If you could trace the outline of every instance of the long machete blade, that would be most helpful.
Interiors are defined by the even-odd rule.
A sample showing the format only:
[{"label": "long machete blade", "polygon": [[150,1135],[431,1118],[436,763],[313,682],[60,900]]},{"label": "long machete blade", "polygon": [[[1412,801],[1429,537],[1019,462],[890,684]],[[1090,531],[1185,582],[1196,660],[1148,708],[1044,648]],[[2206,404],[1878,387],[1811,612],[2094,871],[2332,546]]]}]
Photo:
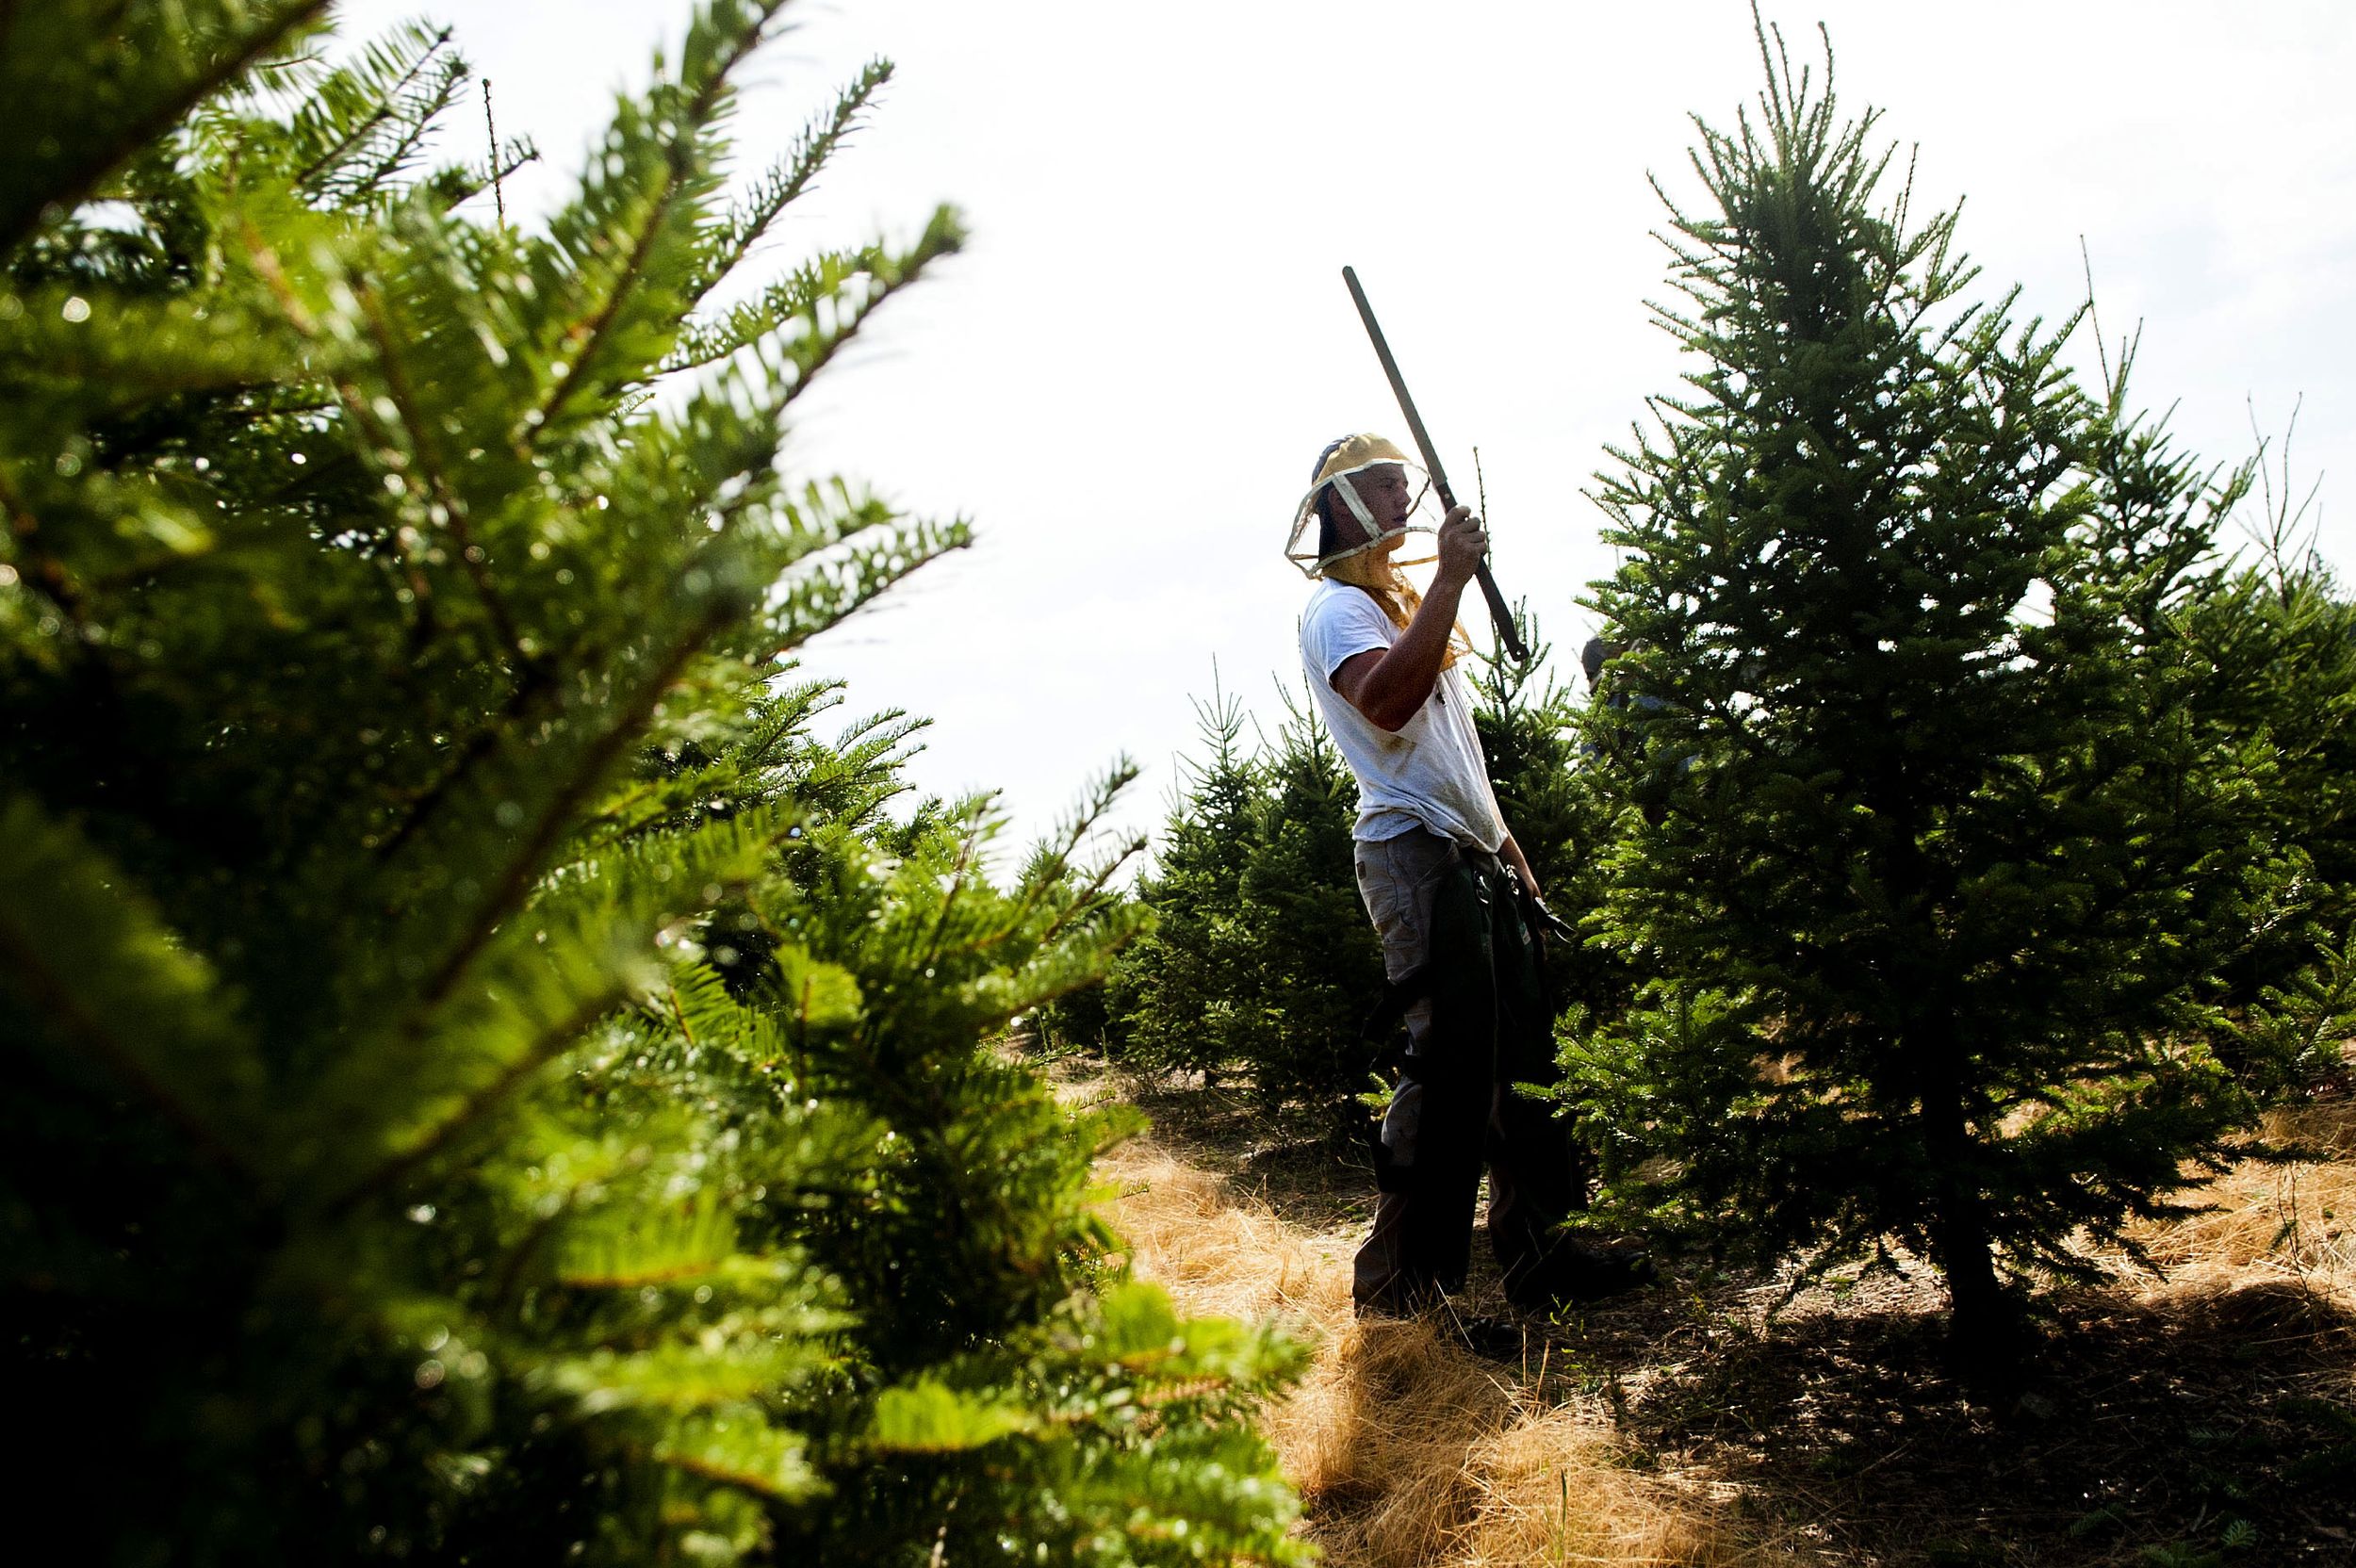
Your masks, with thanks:
[{"label": "long machete blade", "polygon": [[[1457,505],[1439,459],[1353,268],[1345,265],[1342,270],[1344,280],[1391,386],[1444,509]],[[1510,656],[1518,663],[1527,663],[1531,656],[1520,638],[1510,611],[1484,558],[1477,569],[1477,578],[1488,608],[1493,626]]]}]

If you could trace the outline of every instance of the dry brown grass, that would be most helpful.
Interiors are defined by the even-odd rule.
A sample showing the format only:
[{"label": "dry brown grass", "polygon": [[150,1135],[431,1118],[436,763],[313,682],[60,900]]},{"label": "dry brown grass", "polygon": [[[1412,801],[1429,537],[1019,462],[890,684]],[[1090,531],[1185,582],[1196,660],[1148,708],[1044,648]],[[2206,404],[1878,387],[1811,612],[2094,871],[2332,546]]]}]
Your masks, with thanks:
[{"label": "dry brown grass", "polygon": [[[1916,1560],[1927,1543],[2004,1539],[2084,1568],[2206,1527],[2208,1511],[2183,1479],[2217,1458],[2180,1428],[2266,1429],[2282,1451],[2251,1485],[2267,1494],[2269,1540],[2340,1543],[2339,1522],[2276,1474],[2316,1441],[2283,1399],[2342,1399],[2356,1330],[2356,1103],[2277,1114],[2267,1132],[2324,1155],[2313,1163],[2237,1165],[2202,1195],[2209,1212],[2144,1228],[2136,1237],[2167,1272],[2157,1279],[2119,1263],[2117,1284],[2062,1301],[2074,1331],[2056,1338],[2037,1393],[2069,1419],[1982,1410],[1944,1384],[1935,1364],[1940,1292],[1928,1277],[1856,1293],[1812,1292],[1771,1330],[1755,1310],[1775,1280],[1724,1280],[1707,1287],[1709,1305],[1644,1298],[1533,1334],[1527,1366],[1476,1359],[1436,1322],[1358,1322],[1348,1301],[1349,1264],[1364,1222],[1345,1214],[1356,1173],[1266,1157],[1277,1146],[1204,1136],[1218,1105],[1178,1105],[1166,1140],[1137,1139],[1103,1160],[1109,1213],[1137,1267],[1193,1313],[1288,1319],[1317,1347],[1304,1383],[1263,1413],[1263,1425],[1307,1504],[1305,1531],[1336,1568],[1489,1568],[1556,1563],[1624,1568]],[[2080,1540],[2066,1527],[2098,1493],[2137,1522],[2117,1540]],[[1282,1212],[1252,1189],[1274,1176]],[[1107,1092],[1103,1081],[1066,1085],[1074,1097]]]},{"label": "dry brown grass", "polygon": [[2144,1227],[2136,1236],[2167,1277],[2144,1282],[2146,1292],[2214,1293],[2294,1288],[2347,1314],[2356,1314],[2356,1102],[2270,1113],[2266,1135],[2279,1144],[2302,1146],[2329,1157],[2319,1161],[2287,1164],[2244,1161],[2219,1178],[2201,1196],[2208,1212]]},{"label": "dry brown grass", "polygon": [[1731,1565],[1776,1560],[1739,1542],[1710,1495],[1635,1470],[1604,1413],[1539,1396],[1544,1378],[1478,1359],[1442,1334],[1434,1322],[1358,1322],[1351,1314],[1348,1284],[1350,1233],[1309,1231],[1143,1138],[1107,1155],[1100,1173],[1120,1191],[1108,1206],[1140,1276],[1164,1285],[1186,1311],[1290,1320],[1315,1338],[1317,1359],[1303,1384],[1265,1414],[1263,1425],[1307,1503],[1309,1532],[1337,1568],[1500,1568],[1504,1564]]}]

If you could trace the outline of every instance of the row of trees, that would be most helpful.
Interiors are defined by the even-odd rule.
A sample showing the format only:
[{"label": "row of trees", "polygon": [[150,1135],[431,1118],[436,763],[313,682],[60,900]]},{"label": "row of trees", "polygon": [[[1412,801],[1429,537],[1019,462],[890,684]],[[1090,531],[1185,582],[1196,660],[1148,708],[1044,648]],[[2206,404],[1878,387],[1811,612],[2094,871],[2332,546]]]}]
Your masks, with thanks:
[{"label": "row of trees", "polygon": [[[1917,220],[1866,116],[1850,122],[1762,28],[1768,90],[1729,133],[1705,128],[1693,160],[1707,204],[1672,209],[1665,237],[1683,306],[1658,315],[1694,368],[1597,482],[1621,566],[1588,600],[1620,650],[1583,707],[1549,691],[1518,705],[1492,685],[1484,733],[1511,820],[1586,941],[1557,959],[1565,995],[1560,1102],[1598,1150],[1605,1175],[1593,1218],[1819,1271],[1907,1249],[1943,1269],[1966,1341],[2001,1341],[2034,1281],[2088,1276],[2087,1238],[2135,1250],[2131,1223],[2175,1209],[2188,1185],[2239,1152],[2264,1098],[2344,1071],[2356,888],[2349,778],[2356,764],[2356,609],[2299,539],[2300,510],[2257,464],[2206,469],[2130,404],[2127,345],[2114,365],[2087,309],[2050,328],[1975,290],[1949,213]],[[1211,757],[1173,816],[1161,870],[1140,892],[1165,918],[1107,996],[1111,1037],[1148,1063],[1254,1072],[1268,1099],[1295,1097],[1323,1063],[1328,1095],[1359,1086],[1370,1053],[1351,1037],[1371,951],[1303,926],[1311,914],[1364,924],[1347,891],[1347,790],[1298,715],[1268,761],[1238,761],[1234,721],[1213,714]],[[2229,561],[2221,531],[2256,509],[2258,551]],[[2097,350],[2099,380],[2062,359],[2071,343]],[[1301,987],[1301,955],[1346,954]],[[1200,1025],[1233,1000],[1251,1026]]]},{"label": "row of trees", "polygon": [[791,405],[877,306],[959,242],[946,210],[909,246],[845,250],[706,307],[829,157],[888,73],[871,68],[733,204],[722,199],[733,80],[779,24],[776,0],[707,0],[646,92],[623,98],[577,192],[532,231],[500,220],[496,185],[525,147],[435,168],[421,150],[467,79],[445,36],[409,28],[328,69],[314,3],[0,8],[0,59],[15,149],[0,171],[0,1298],[11,1403],[26,1434],[17,1486],[109,1562],[468,1561],[1296,1561],[1291,1494],[1240,1412],[1299,1367],[1300,1349],[1268,1331],[1177,1318],[1159,1293],[1123,1281],[1088,1200],[1090,1158],[1123,1128],[1113,1113],[1073,1115],[990,1048],[1008,1018],[1093,976],[1135,924],[1076,847],[1115,782],[1006,889],[979,874],[992,820],[978,804],[885,811],[913,725],[890,714],[826,733],[839,694],[786,679],[793,649],[966,535],[899,516],[843,482],[788,485],[777,464]]},{"label": "row of trees", "polygon": [[1380,952],[1357,905],[1350,836],[1357,792],[1345,763],[1309,705],[1291,701],[1274,740],[1247,746],[1244,710],[1234,698],[1217,694],[1200,711],[1203,755],[1185,775],[1183,800],[1168,822],[1155,872],[1140,894],[1156,917],[1152,929],[1118,959],[1105,982],[1048,1015],[1046,1027],[1068,1037],[1097,1040],[1142,1070],[1238,1081],[1271,1111],[1345,1095],[1364,1074],[1355,1026],[1383,980]]}]

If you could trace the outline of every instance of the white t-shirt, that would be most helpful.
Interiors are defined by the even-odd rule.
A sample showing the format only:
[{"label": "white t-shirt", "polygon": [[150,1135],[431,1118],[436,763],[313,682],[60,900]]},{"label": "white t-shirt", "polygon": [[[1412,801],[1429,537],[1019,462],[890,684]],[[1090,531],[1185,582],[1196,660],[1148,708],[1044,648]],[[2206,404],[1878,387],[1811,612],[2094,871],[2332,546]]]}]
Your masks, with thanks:
[{"label": "white t-shirt", "polygon": [[1333,688],[1332,675],[1343,662],[1360,653],[1391,647],[1399,632],[1371,596],[1349,584],[1327,579],[1317,583],[1301,620],[1300,638],[1304,665],[1329,728],[1358,781],[1361,806],[1353,835],[1359,841],[1383,841],[1417,827],[1494,853],[1506,837],[1473,720],[1471,694],[1458,669],[1444,670],[1419,710],[1395,734],[1377,727]]}]

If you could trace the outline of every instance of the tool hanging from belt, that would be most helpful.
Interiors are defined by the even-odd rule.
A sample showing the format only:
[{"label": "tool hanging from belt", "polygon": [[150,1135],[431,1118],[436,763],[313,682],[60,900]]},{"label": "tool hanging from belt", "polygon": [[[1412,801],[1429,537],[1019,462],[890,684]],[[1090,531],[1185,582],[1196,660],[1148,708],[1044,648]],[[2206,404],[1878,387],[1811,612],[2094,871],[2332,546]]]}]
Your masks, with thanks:
[{"label": "tool hanging from belt", "polygon": [[[1376,1049],[1371,1068],[1378,1072],[1420,1080],[1428,1078],[1428,1064],[1420,1068],[1399,1041],[1399,1033],[1407,1011],[1432,994],[1436,954],[1395,980],[1387,980],[1376,1003],[1360,1026],[1359,1038]],[[1515,870],[1491,856],[1481,856],[1502,880],[1531,945],[1549,1018],[1555,1009],[1547,941],[1576,942],[1578,932],[1525,886]],[[1479,852],[1460,851],[1467,861]],[[1481,866],[1463,867],[1478,875]]]}]

